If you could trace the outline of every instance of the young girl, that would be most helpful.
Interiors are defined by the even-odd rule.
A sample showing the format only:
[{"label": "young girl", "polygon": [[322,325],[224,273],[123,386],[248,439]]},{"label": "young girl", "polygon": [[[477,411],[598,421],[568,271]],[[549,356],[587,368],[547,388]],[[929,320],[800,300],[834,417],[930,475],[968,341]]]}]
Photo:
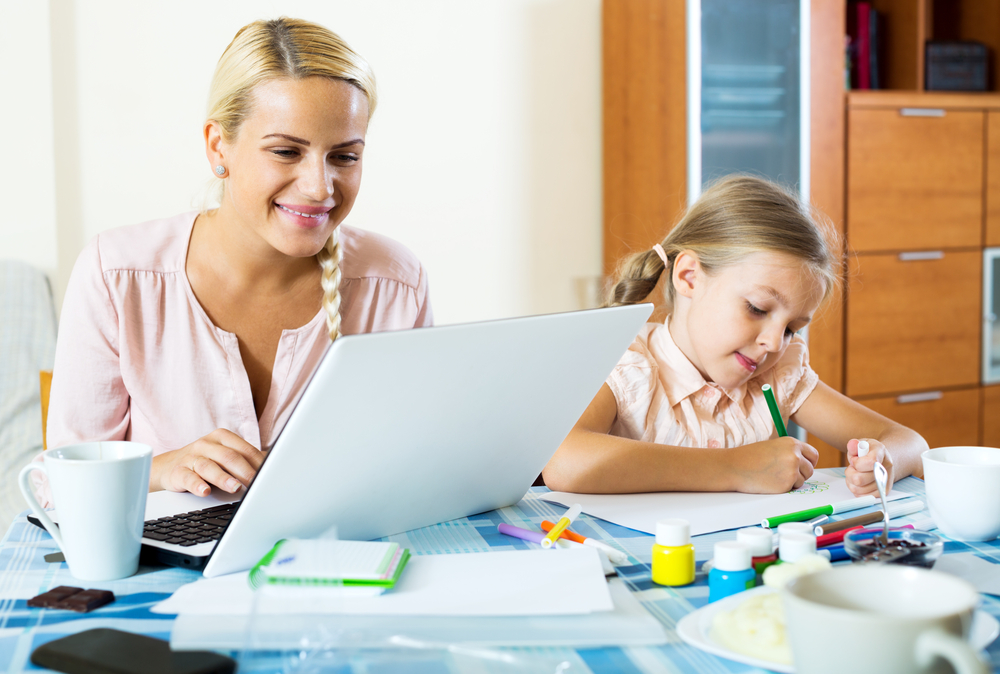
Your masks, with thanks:
[{"label": "young girl", "polygon": [[[862,406],[823,384],[809,366],[807,345],[797,333],[807,326],[838,283],[841,259],[806,206],[781,187],[754,177],[733,175],[709,187],[661,243],[624,261],[609,302],[611,306],[651,301],[658,307],[543,472],[545,483],[554,490],[587,493],[678,491],[729,491],[777,493],[800,487],[811,475],[819,457],[814,447],[792,437],[778,437],[761,388],[770,383],[782,415],[848,455],[847,485],[856,496],[876,492],[872,465],[881,461],[892,479],[920,473],[920,455],[928,446],[920,435]],[[857,444],[862,438],[870,444],[870,454],[858,458]]]}]

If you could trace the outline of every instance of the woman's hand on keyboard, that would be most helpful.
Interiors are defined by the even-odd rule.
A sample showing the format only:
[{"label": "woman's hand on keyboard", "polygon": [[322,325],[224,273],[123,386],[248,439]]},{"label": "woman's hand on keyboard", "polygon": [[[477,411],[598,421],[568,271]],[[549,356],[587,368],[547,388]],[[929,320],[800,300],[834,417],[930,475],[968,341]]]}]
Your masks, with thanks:
[{"label": "woman's hand on keyboard", "polygon": [[213,485],[229,493],[234,493],[244,486],[248,486],[263,462],[265,454],[231,431],[220,428],[181,449],[165,452],[153,457],[150,481],[150,490],[187,491],[200,496],[208,495]]}]

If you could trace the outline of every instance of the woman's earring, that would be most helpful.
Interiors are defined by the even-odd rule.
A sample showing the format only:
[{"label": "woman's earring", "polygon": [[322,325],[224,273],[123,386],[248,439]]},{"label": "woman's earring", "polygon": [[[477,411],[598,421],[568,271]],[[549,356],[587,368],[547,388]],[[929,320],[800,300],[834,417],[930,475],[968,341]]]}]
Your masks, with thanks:
[{"label": "woman's earring", "polygon": [[214,170],[217,176],[221,177],[225,174],[227,170],[224,166],[220,165],[216,165],[218,166],[215,166]]}]

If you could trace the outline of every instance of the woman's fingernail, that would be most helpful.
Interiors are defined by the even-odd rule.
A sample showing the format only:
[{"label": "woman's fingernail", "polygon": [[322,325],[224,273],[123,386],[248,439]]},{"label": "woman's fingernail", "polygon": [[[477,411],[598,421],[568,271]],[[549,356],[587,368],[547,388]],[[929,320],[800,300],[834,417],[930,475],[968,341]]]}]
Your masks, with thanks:
[{"label": "woman's fingernail", "polygon": [[232,478],[227,481],[227,488],[231,493],[235,493],[240,487],[240,483],[236,480]]},{"label": "woman's fingernail", "polygon": [[199,492],[203,495],[207,495],[209,493],[210,489],[207,485],[201,485],[199,488]]}]

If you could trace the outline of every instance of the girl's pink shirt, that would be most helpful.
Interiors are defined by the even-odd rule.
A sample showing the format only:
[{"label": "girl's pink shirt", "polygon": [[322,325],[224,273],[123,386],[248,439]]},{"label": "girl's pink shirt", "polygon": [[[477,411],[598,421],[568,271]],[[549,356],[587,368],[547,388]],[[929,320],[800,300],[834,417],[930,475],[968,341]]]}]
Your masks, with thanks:
[{"label": "girl's pink shirt", "polygon": [[[258,421],[236,334],[215,327],[195,296],[184,270],[188,246],[197,212],[107,231],[92,239],[77,259],[63,303],[48,412],[47,445],[51,448],[93,440],[131,440],[151,445],[155,454],[179,449],[220,427],[232,431],[257,448],[268,449],[286,423],[311,374],[331,343],[323,309],[307,325],[283,331],[277,347],[267,403]],[[431,326],[433,321],[425,269],[407,248],[381,235],[341,226],[340,240],[343,247],[341,325],[343,335]],[[34,472],[40,500],[51,501],[42,473]]]},{"label": "girl's pink shirt", "polygon": [[742,446],[776,437],[775,427],[761,388],[764,383],[772,386],[783,419],[786,423],[813,391],[820,378],[809,366],[807,345],[798,335],[794,337],[782,357],[775,365],[734,390],[728,391],[706,380],[675,344],[666,325],[647,322],[607,380],[617,402],[617,416],[610,433],[622,437],[673,446],[714,448]]}]

